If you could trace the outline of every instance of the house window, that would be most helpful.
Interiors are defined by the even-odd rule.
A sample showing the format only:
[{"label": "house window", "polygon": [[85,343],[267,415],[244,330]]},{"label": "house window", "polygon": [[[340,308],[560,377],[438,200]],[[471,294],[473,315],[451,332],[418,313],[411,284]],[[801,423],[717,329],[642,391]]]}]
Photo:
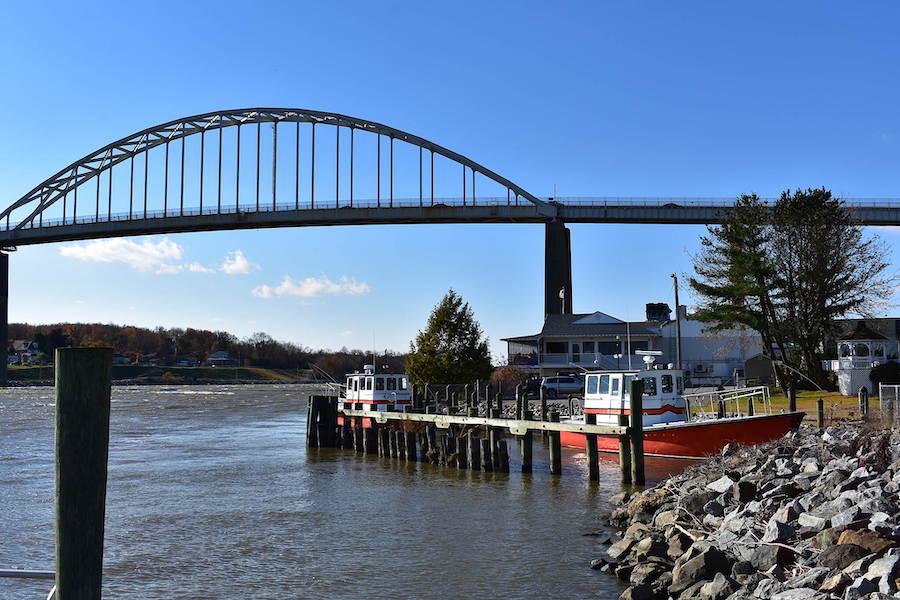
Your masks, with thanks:
[{"label": "house window", "polygon": [[396,378],[392,377],[388,377],[387,380],[387,390],[396,390],[397,388],[397,383]]},{"label": "house window", "polygon": [[383,391],[384,389],[384,378],[382,377],[376,377],[375,382],[375,386],[376,391]]},{"label": "house window", "polygon": [[545,352],[551,354],[563,354],[567,353],[567,342],[545,342]]},{"label": "house window", "polygon": [[597,352],[604,355],[613,355],[619,353],[619,343],[614,341],[609,341],[605,342],[597,342]]},{"label": "house window", "polygon": [[884,357],[884,346],[881,344],[876,344],[874,345],[873,346],[873,356],[878,357]]},{"label": "house window", "polygon": [[851,355],[851,348],[850,344],[845,343],[840,345],[840,356],[843,357],[850,357]]},{"label": "house window", "polygon": [[673,391],[673,376],[669,374],[661,375],[661,392],[664,394],[671,394]]},{"label": "house window", "polygon": [[647,396],[655,396],[657,393],[656,378],[651,376],[642,378],[643,386],[643,394]]},{"label": "house window", "polygon": [[583,352],[586,354],[591,354],[595,352],[595,343],[592,341],[585,341],[587,342],[583,342]]},{"label": "house window", "polygon": [[610,385],[609,381],[610,377],[607,375],[602,375],[600,378],[600,387],[599,392],[602,394],[609,394],[609,386]]},{"label": "house window", "polygon": [[587,379],[587,394],[596,394],[598,389],[598,376],[589,376]]},{"label": "house window", "polygon": [[869,356],[869,348],[868,344],[860,343],[854,344],[854,355],[857,356],[864,357]]}]

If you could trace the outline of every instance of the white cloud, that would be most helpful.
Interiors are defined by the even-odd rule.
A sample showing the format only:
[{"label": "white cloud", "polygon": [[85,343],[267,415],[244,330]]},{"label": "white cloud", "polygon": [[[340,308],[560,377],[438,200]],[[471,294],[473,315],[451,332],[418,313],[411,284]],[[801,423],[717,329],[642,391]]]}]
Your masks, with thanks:
[{"label": "white cloud", "polygon": [[184,256],[183,247],[165,237],[158,241],[146,240],[139,242],[128,239],[116,238],[118,239],[97,240],[82,244],[73,244],[61,247],[58,252],[63,256],[89,262],[122,263],[140,271],[152,271],[156,274],[174,274],[186,271],[198,273],[210,273],[214,271],[198,263],[180,263]]},{"label": "white cloud", "polygon": [[229,252],[220,268],[225,273],[229,275],[248,274],[253,270],[258,269],[260,266],[250,262],[245,256],[241,250],[237,250],[232,252]]},{"label": "white cloud", "polygon": [[372,288],[366,283],[342,275],[337,283],[324,276],[318,277],[308,277],[297,282],[289,276],[285,276],[281,283],[276,286],[260,285],[252,290],[253,295],[262,298],[268,298],[285,296],[308,297],[314,297],[339,294],[352,295],[362,295],[370,292]]}]

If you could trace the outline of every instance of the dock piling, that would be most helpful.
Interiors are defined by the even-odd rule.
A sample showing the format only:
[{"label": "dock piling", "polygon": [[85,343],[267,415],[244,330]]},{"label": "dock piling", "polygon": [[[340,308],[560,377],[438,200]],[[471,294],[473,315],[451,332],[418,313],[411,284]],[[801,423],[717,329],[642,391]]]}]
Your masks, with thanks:
[{"label": "dock piling", "polygon": [[632,480],[635,485],[644,485],[645,481],[643,435],[643,409],[642,402],[643,382],[637,378],[631,381],[631,393],[630,397],[631,407],[631,454]]},{"label": "dock piling", "polygon": [[[597,439],[596,434],[585,434],[585,441],[588,465],[589,481],[599,481],[599,463]],[[596,424],[596,415],[591,413],[584,413],[585,424]]]},{"label": "dock piling", "polygon": [[796,412],[797,410],[796,390],[791,386],[788,390],[789,412]]},{"label": "dock piling", "polygon": [[[630,484],[632,481],[631,464],[631,439],[630,432],[619,436],[619,461],[621,481],[624,484]],[[629,416],[621,413],[618,417],[618,424],[622,427],[629,427]]]},{"label": "dock piling", "polygon": [[[560,433],[557,431],[551,431],[549,435],[550,474],[561,475],[561,452]],[[549,421],[555,423],[559,422],[560,416],[556,410],[549,413]]]},{"label": "dock piling", "polygon": [[824,429],[825,425],[824,398],[817,398],[817,423],[819,430]]},{"label": "dock piling", "polygon": [[56,448],[56,549],[56,598],[67,600],[79,598],[99,599],[101,595],[103,547],[108,462],[112,348],[63,348],[56,350]]}]

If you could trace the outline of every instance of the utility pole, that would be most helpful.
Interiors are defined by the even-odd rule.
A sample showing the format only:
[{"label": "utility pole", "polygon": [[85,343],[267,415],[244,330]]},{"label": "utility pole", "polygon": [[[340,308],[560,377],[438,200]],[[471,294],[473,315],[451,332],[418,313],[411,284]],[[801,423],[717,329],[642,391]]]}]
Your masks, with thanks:
[{"label": "utility pole", "polygon": [[671,274],[674,286],[675,304],[675,308],[676,316],[675,320],[676,336],[676,369],[682,369],[682,357],[681,332],[678,281],[676,274]]}]

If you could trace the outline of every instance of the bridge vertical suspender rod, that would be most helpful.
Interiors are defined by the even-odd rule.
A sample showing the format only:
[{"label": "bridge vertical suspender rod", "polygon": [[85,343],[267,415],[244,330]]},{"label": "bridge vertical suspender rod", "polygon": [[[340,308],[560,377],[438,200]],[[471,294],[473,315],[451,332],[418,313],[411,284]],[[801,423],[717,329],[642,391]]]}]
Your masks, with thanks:
[{"label": "bridge vertical suspender rod", "polygon": [[100,188],[100,184],[102,169],[103,160],[101,158],[101,161],[97,171],[96,182],[96,201],[95,222],[99,222],[99,206]]},{"label": "bridge vertical suspender rod", "polygon": [[217,214],[221,213],[222,189],[222,142],[223,128],[220,127],[218,133],[218,149],[217,172]]},{"label": "bridge vertical suspender rod", "polygon": [[[169,176],[168,178],[169,164],[169,140],[166,141],[165,148],[165,156],[164,179],[164,212],[163,217],[167,216],[168,196],[168,184]],[[145,158],[146,155],[148,151],[145,151]],[[146,205],[145,207],[145,214],[146,212]],[[146,194],[145,197],[146,200]]]},{"label": "bridge vertical suspender rod", "polygon": [[434,206],[434,151],[430,149],[431,157],[430,179],[431,187],[431,206]]},{"label": "bridge vertical suspender rod", "polygon": [[273,139],[272,162],[272,210],[276,210],[277,192],[277,141],[278,121],[275,121],[273,128]]},{"label": "bridge vertical suspender rod", "polygon": [[511,202],[511,191],[508,187],[507,189],[507,205],[509,206]]},{"label": "bridge vertical suspender rod", "polygon": [[339,124],[336,128],[336,156],[335,179],[335,208],[339,208],[339,182],[340,148],[340,127]]},{"label": "bridge vertical suspender rod", "polygon": [[205,128],[201,133],[200,158],[200,172],[199,176],[200,180],[199,199],[199,209],[201,216],[203,213],[203,205],[204,183],[205,152]]},{"label": "bridge vertical suspender rod", "polygon": [[462,165],[462,194],[463,206],[466,206],[466,169],[465,165]]},{"label": "bridge vertical suspender rod", "polygon": [[261,143],[261,123],[257,122],[257,141],[256,148],[257,152],[256,161],[256,211],[259,212],[260,206],[260,165]]},{"label": "bridge vertical suspender rod", "polygon": [[376,198],[377,206],[381,207],[380,206],[380,195],[381,189],[380,185],[381,177],[380,163],[381,147],[381,135],[377,133],[377,141],[376,164]]},{"label": "bridge vertical suspender rod", "polygon": [[354,140],[355,128],[351,127],[350,131],[350,196],[349,201],[351,209],[353,205],[354,193]]},{"label": "bridge vertical suspender rod", "polygon": [[472,169],[472,206],[475,206],[476,202],[476,190],[475,185],[476,173],[474,169]]},{"label": "bridge vertical suspender rod", "polygon": [[316,123],[312,122],[311,145],[311,191],[310,200],[311,208],[314,208],[315,196],[314,197],[315,185],[315,127]]},{"label": "bridge vertical suspender rod", "polygon": [[393,155],[394,139],[391,135],[390,139],[389,154],[389,207],[392,207],[393,203]]},{"label": "bridge vertical suspender rod", "polygon": [[[132,219],[133,207],[134,178],[134,156],[132,155],[129,160],[130,164],[130,179],[129,202],[129,220]],[[65,199],[63,213],[65,214]],[[64,223],[65,225],[65,218]]]},{"label": "bridge vertical suspender rod", "polygon": [[239,198],[240,194],[240,169],[241,147],[241,124],[239,123],[237,127],[236,148],[236,158],[235,181],[235,211],[240,212]]},{"label": "bridge vertical suspender rod", "polygon": [[181,147],[180,170],[180,213],[183,217],[184,207],[184,175],[185,153],[185,135],[181,139]]},{"label": "bridge vertical suspender rod", "polygon": [[67,214],[67,208],[68,190],[63,196],[62,218],[63,224],[64,225],[66,224]]},{"label": "bridge vertical suspender rod", "polygon": [[420,207],[424,206],[423,205],[423,162],[422,155],[423,151],[421,145],[419,148],[419,199]]},{"label": "bridge vertical suspender rod", "polygon": [[107,221],[111,221],[112,209],[112,189],[113,169],[111,165],[108,170],[108,206]]},{"label": "bridge vertical suspender rod", "polygon": [[[143,215],[145,219],[147,214],[148,194],[148,179],[149,159],[148,161],[149,154],[149,150],[145,148],[144,155],[145,160],[144,163],[144,175],[143,198]],[[77,193],[77,186],[76,188],[76,195]]]},{"label": "bridge vertical suspender rod", "polygon": [[300,170],[300,124],[299,120],[296,124],[295,143],[295,210],[299,210],[299,192]]},{"label": "bridge vertical suspender rod", "polygon": [[[75,171],[75,175],[76,185],[74,189],[73,208],[73,225],[77,220],[77,211],[78,189],[78,184],[77,186],[78,178],[78,168],[76,165]],[[7,217],[7,230],[8,228],[9,220]]]}]

